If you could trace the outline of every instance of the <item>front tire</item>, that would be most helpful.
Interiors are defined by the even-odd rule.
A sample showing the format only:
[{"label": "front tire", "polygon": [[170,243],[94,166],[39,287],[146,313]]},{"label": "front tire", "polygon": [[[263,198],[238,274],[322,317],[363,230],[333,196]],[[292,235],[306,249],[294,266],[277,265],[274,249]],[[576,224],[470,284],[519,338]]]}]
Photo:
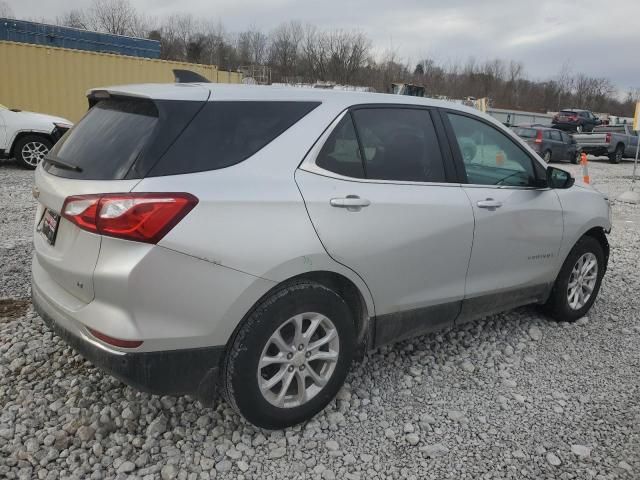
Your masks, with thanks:
[{"label": "front tire", "polygon": [[35,169],[40,162],[41,162],[54,144],[48,139],[40,135],[25,135],[16,142],[14,149],[15,156],[18,161],[24,168],[31,169]]},{"label": "front tire", "polygon": [[552,318],[558,321],[573,322],[584,316],[592,306],[597,296],[606,267],[604,251],[601,245],[594,237],[584,236],[576,244],[567,257],[554,284],[550,297],[546,303],[545,308]]},{"label": "front tire", "polygon": [[312,418],[332,400],[344,382],[352,360],[355,340],[354,320],[347,304],[335,291],[315,282],[300,281],[284,286],[265,299],[244,321],[235,335],[226,354],[223,369],[223,394],[230,405],[250,422],[262,428],[273,429],[285,428]]}]

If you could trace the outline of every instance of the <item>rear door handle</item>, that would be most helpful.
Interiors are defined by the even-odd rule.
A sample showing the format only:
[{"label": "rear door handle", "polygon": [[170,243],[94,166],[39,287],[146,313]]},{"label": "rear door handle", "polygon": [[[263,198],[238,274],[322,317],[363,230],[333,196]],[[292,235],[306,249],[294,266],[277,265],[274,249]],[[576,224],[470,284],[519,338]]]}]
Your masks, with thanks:
[{"label": "rear door handle", "polygon": [[347,195],[346,197],[340,198],[332,198],[330,201],[330,205],[337,208],[345,208],[349,211],[360,211],[364,207],[368,207],[371,203],[369,200],[361,198],[355,195]]},{"label": "rear door handle", "polygon": [[503,205],[502,202],[495,200],[491,198],[487,198],[486,200],[482,200],[477,202],[477,207],[487,209],[491,211],[501,207]]}]

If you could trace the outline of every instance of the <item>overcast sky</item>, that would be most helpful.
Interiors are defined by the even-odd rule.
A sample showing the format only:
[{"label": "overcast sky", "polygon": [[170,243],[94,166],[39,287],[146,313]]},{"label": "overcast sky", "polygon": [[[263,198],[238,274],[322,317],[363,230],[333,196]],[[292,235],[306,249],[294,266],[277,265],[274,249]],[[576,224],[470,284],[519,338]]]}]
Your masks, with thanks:
[{"label": "overcast sky", "polygon": [[[553,78],[567,61],[574,72],[610,78],[622,92],[630,87],[640,87],[640,0],[437,0],[180,0],[131,0],[132,4],[144,14],[161,19],[175,12],[191,13],[200,18],[222,23],[229,32],[239,31],[253,25],[266,32],[284,21],[295,20],[312,23],[322,28],[358,29],[368,35],[377,51],[392,48],[412,64],[424,57],[431,57],[441,61],[464,61],[471,56],[480,61],[491,58],[513,59],[524,62],[526,73],[531,79]],[[7,0],[18,18],[54,18],[62,9],[83,8],[91,4],[91,0]]]}]

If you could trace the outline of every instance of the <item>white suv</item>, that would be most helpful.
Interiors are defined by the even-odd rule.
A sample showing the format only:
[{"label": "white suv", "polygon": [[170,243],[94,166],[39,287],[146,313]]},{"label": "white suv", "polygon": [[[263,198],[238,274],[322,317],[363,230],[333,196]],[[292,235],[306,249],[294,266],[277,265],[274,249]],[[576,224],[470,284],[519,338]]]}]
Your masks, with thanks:
[{"label": "white suv", "polygon": [[16,158],[24,168],[34,169],[49,151],[54,144],[71,128],[72,123],[66,119],[49,115],[12,109],[0,105],[0,158]]},{"label": "white suv", "polygon": [[525,304],[541,303],[556,320],[573,321],[586,313],[596,298],[608,261],[609,202],[589,186],[577,185],[568,173],[548,166],[521,140],[490,117],[462,106],[427,99],[389,95],[286,88],[193,84],[128,86],[90,91],[91,110],[55,147],[37,170],[34,192],[38,200],[33,267],[33,301],[42,318],[86,358],[132,386],[158,394],[194,394],[208,401],[220,390],[231,405],[253,423],[267,429],[288,426],[310,418],[331,400],[345,380],[353,355],[389,342],[439,329]]}]

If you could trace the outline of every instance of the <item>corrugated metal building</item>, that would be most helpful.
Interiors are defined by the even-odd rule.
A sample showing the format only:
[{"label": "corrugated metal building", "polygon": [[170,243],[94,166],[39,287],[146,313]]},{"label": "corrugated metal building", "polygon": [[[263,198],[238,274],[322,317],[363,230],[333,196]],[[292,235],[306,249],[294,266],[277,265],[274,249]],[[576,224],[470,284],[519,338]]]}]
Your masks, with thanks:
[{"label": "corrugated metal building", "polygon": [[135,83],[165,83],[174,81],[172,69],[185,69],[197,72],[215,83],[240,83],[242,78],[241,73],[218,70],[216,66],[187,63],[49,47],[4,41],[0,41],[0,103],[8,107],[57,115],[75,122],[82,116],[87,109],[86,91],[91,88],[105,86]]},{"label": "corrugated metal building", "polygon": [[110,34],[73,28],[19,20],[0,18],[0,40],[32,44],[39,44],[44,46],[65,48],[150,58],[160,58],[161,46],[160,41],[141,38]]}]

